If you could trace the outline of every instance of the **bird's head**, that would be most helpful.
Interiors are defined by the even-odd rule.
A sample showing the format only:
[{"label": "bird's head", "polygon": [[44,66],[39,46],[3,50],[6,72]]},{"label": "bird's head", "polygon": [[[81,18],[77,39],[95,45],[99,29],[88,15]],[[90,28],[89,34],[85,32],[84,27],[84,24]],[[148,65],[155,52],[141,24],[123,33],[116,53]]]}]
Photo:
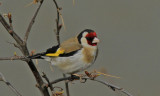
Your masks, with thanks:
[{"label": "bird's head", "polygon": [[99,38],[98,40],[96,32],[90,29],[86,29],[82,31],[77,37],[80,44],[82,44],[82,46],[97,46],[98,41],[99,43]]}]

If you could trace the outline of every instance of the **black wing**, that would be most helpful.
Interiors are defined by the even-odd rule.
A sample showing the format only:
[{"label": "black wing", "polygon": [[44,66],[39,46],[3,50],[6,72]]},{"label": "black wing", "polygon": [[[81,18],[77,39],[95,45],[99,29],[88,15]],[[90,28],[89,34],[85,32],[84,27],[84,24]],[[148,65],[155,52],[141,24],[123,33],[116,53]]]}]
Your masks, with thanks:
[{"label": "black wing", "polygon": [[44,56],[49,53],[55,53],[59,47],[59,45],[55,46],[53,46],[53,47],[46,50],[46,52],[38,53],[32,56],[28,56],[28,58],[33,59],[44,59],[40,56]]},{"label": "black wing", "polygon": [[46,53],[44,54],[52,53],[56,53],[56,52],[59,47],[59,45],[55,46],[52,46],[54,47],[47,49]]}]

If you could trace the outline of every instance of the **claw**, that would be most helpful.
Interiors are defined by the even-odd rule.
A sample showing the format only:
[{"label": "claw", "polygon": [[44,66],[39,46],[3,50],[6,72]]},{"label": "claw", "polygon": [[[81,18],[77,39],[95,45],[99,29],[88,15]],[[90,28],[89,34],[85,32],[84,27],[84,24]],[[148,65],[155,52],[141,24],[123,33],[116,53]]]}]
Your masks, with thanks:
[{"label": "claw", "polygon": [[[73,76],[74,76],[78,77],[81,83],[85,83],[87,81],[82,79],[84,76],[83,74],[72,74],[71,78]],[[75,79],[75,78],[74,77],[74,79]]]},{"label": "claw", "polygon": [[97,72],[94,71],[89,73],[88,71],[85,71],[85,74],[91,79],[93,79],[99,76],[101,75],[99,74],[94,74]]}]

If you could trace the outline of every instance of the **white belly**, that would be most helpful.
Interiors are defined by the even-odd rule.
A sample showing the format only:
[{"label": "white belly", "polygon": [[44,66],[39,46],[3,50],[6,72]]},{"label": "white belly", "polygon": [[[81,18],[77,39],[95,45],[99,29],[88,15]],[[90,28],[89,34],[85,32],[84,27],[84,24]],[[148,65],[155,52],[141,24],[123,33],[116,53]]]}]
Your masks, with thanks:
[{"label": "white belly", "polygon": [[61,57],[51,58],[51,64],[59,68],[63,73],[67,73],[72,74],[77,72],[82,71],[90,66],[91,66],[92,62],[90,63],[88,63],[84,62],[83,57],[84,57],[81,51],[83,50],[81,50],[77,52],[78,53],[72,56],[66,57]]}]

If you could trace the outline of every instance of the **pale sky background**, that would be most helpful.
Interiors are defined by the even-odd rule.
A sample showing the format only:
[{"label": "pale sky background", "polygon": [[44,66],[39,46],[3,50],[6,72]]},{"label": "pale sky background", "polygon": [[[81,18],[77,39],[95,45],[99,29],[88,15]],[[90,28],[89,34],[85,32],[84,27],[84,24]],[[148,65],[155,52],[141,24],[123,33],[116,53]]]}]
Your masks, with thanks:
[{"label": "pale sky background", "polygon": [[[99,45],[99,55],[95,63],[89,70],[104,68],[110,74],[121,77],[120,79],[113,78],[107,77],[101,78],[104,80],[126,89],[128,91],[135,96],[160,96],[160,83],[159,85],[160,77],[158,74],[160,73],[160,15],[160,0],[75,0],[75,5],[73,5],[72,0],[57,0],[59,5],[63,10],[61,11],[63,16],[66,27],[66,32],[63,28],[61,31],[61,39],[62,41],[75,35],[87,28],[92,29],[96,31],[101,42]],[[56,25],[55,26],[56,11],[55,6],[52,0],[45,0],[33,26],[28,42],[28,47],[30,51],[35,49],[37,52],[41,52],[52,46],[57,44],[55,35],[53,31]],[[27,64],[21,61],[0,61],[0,72],[2,72],[8,81],[10,81],[19,91],[23,96],[40,96],[40,92],[35,86],[36,82]],[[33,0],[0,0],[1,3],[0,8],[0,14],[11,12],[13,16],[13,23],[14,31],[23,38],[24,34],[31,19],[38,5],[32,5],[26,8],[25,6]],[[78,81],[70,85],[70,92],[71,96],[126,96],[118,92],[114,92],[108,88],[101,84],[94,82],[89,81],[84,84],[82,84]],[[13,55],[16,51],[18,55],[22,55],[18,49],[11,45],[6,42],[15,42],[0,23],[0,57],[14,56]],[[43,60],[39,60],[39,70],[44,71],[51,80],[62,77],[62,74],[55,67],[53,73],[50,69],[49,63]],[[2,82],[0,82],[0,96],[17,96]],[[64,82],[58,84],[56,85],[64,88]]]}]

